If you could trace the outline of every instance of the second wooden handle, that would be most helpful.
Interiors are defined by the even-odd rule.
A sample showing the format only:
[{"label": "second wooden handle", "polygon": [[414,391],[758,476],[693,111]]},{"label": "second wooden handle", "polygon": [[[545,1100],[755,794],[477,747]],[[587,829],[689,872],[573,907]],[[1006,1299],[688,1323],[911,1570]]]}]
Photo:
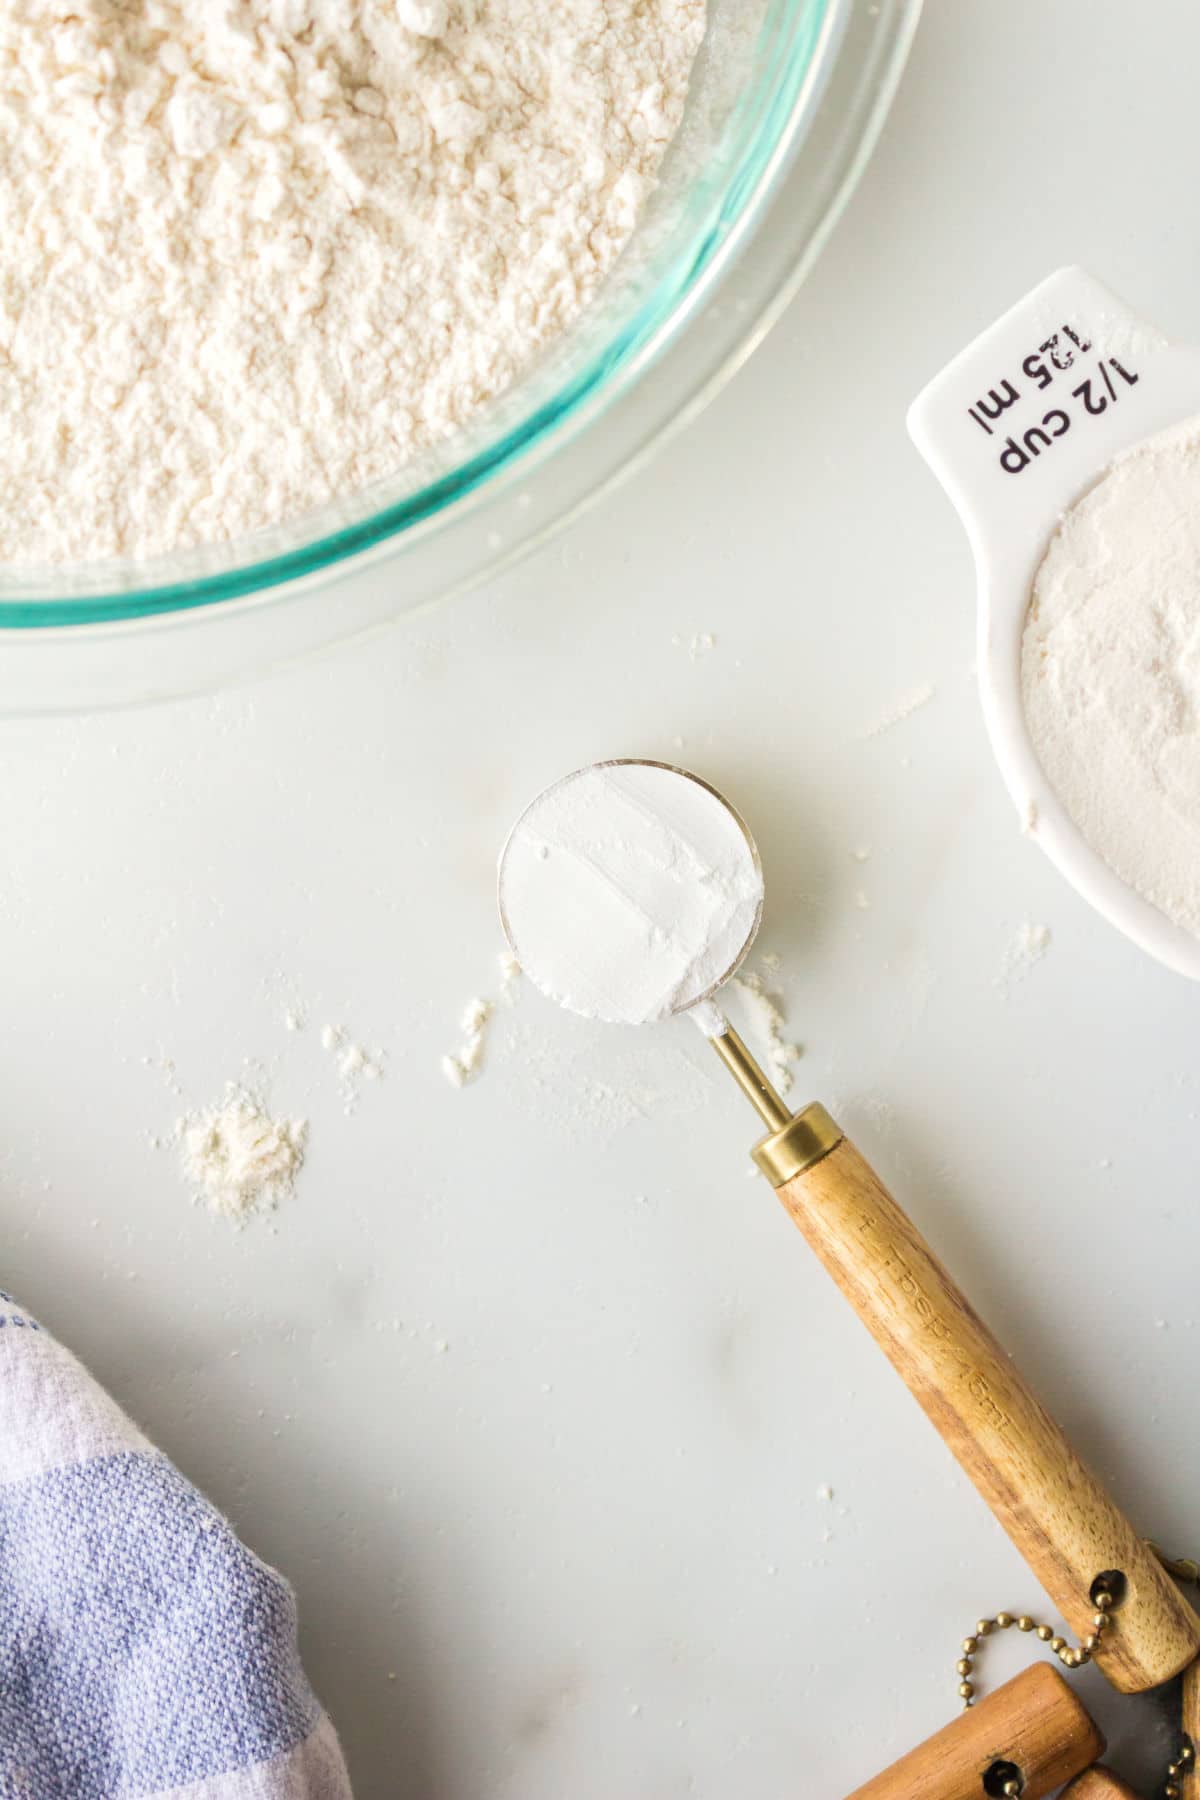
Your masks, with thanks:
[{"label": "second wooden handle", "polygon": [[847,1800],[985,1800],[986,1796],[1002,1794],[1006,1780],[1015,1780],[1023,1800],[1041,1800],[1104,1753],[1105,1740],[1074,1692],[1055,1670],[1043,1662],[1035,1663],[852,1794]]},{"label": "second wooden handle", "polygon": [[1137,1692],[1156,1687],[1179,1673],[1200,1652],[1200,1623],[1147,1546],[1072,1449],[1060,1429],[1039,1404],[1005,1353],[851,1142],[846,1139],[776,1191],[803,1235],[876,1339],[1074,1631],[1083,1638],[1092,1633],[1091,1587],[1097,1577],[1115,1571],[1124,1578],[1124,1596],[1096,1657],[1097,1664],[1120,1691]]},{"label": "second wooden handle", "polygon": [[1109,1770],[1098,1764],[1077,1777],[1062,1790],[1060,1800],[1139,1800],[1133,1790],[1122,1780]]}]

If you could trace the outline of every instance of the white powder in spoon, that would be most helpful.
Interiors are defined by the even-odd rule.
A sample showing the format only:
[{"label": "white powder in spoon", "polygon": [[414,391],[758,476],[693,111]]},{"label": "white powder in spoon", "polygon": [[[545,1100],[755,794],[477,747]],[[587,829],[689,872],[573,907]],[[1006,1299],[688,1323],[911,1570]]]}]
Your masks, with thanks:
[{"label": "white powder in spoon", "polygon": [[1091,490],[1065,514],[1037,573],[1023,639],[1022,670],[1025,716],[1041,765],[1063,804],[1089,844],[1127,884],[1184,929],[1200,937],[1200,420],[1149,439],[1116,461]]},{"label": "white powder in spoon", "polygon": [[700,780],[656,763],[624,762],[587,767],[546,789],[517,821],[501,858],[499,897],[506,933],[523,970],[542,992],[574,1012],[612,1022],[634,1024],[660,1020],[694,1005],[736,965],[756,933],[764,888],[757,856],[743,826],[725,802]]}]

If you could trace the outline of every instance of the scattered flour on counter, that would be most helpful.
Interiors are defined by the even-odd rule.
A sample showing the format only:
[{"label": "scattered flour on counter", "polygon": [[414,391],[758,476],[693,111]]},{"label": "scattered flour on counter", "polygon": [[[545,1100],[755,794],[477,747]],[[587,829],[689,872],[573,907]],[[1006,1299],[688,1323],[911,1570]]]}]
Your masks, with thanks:
[{"label": "scattered flour on counter", "polygon": [[510,1004],[514,998],[516,986],[521,974],[521,966],[514,952],[506,947],[499,955],[498,962],[500,977],[500,998]]},{"label": "scattered flour on counter", "polygon": [[701,0],[210,0],[5,0],[0,12],[0,230],[6,250],[0,308],[0,560],[55,561],[152,554],[238,536],[365,487],[455,431],[569,325],[593,296],[631,236],[684,110],[692,63],[705,31]]},{"label": "scattered flour on counter", "polygon": [[893,1103],[878,1096],[864,1095],[861,1101],[862,1108],[870,1121],[873,1130],[880,1135],[890,1132],[894,1128],[895,1118],[895,1109]]},{"label": "scattered flour on counter", "polygon": [[461,1019],[462,1041],[455,1052],[443,1056],[441,1066],[446,1078],[455,1087],[462,1088],[476,1075],[482,1064],[486,1040],[487,1029],[495,1010],[494,1002],[482,996],[474,996],[467,1004]]},{"label": "scattered flour on counter", "polygon": [[676,648],[686,648],[690,660],[695,661],[712,651],[716,645],[716,637],[712,632],[693,633],[688,639],[679,634],[673,635],[671,642]]},{"label": "scattered flour on counter", "polygon": [[178,1079],[176,1063],[172,1057],[161,1051],[156,1055],[144,1054],[141,1058],[141,1062],[144,1067],[157,1069],[168,1091],[178,1097],[182,1097],[183,1091]]},{"label": "scattered flour on counter", "polygon": [[259,994],[276,1012],[279,1023],[287,1033],[298,1034],[304,1032],[310,1023],[308,1008],[294,978],[283,968],[277,967],[265,973],[259,984]]},{"label": "scattered flour on counter", "polygon": [[1004,987],[1022,979],[1047,954],[1052,942],[1052,933],[1048,926],[1025,921],[1019,928],[1007,948],[1001,973],[994,979],[993,986]]},{"label": "scattered flour on counter", "polygon": [[620,1133],[653,1117],[660,1127],[667,1120],[689,1118],[710,1105],[716,1087],[724,1079],[711,1052],[696,1039],[695,1044],[664,1043],[638,1047],[599,1033],[574,1055],[535,1026],[515,1021],[504,1033],[504,1052],[511,1069],[507,1096],[514,1110],[536,1122],[538,1128],[580,1149],[609,1142]]},{"label": "scattered flour on counter", "polygon": [[1022,681],[1025,717],[1042,770],[1084,838],[1122,880],[1184,930],[1200,938],[1200,419],[1147,440],[1122,456],[1063,517],[1035,577],[1022,645]]},{"label": "scattered flour on counter", "polygon": [[[475,996],[467,1004],[460,1022],[462,1041],[456,1050],[442,1057],[441,1066],[447,1080],[457,1088],[462,1088],[480,1072],[483,1064],[489,1026],[496,1012],[496,1002],[484,996]],[[521,972],[520,964],[512,950],[506,948],[498,957],[500,1002],[512,1004]]]},{"label": "scattered flour on counter", "polygon": [[338,1072],[344,1081],[354,1081],[360,1076],[367,1081],[379,1079],[381,1072],[380,1064],[370,1058],[362,1046],[355,1044],[347,1044],[341,1050],[337,1059]]},{"label": "scattered flour on counter", "polygon": [[[785,1035],[787,1022],[780,995],[769,987],[761,970],[747,970],[734,976],[728,985],[743,997],[750,1022],[751,1048],[759,1054],[767,1072],[781,1096],[787,1096],[794,1083],[793,1065],[801,1057],[802,1049]],[[777,958],[773,965],[767,965],[774,973],[779,968]]]},{"label": "scattered flour on counter", "polygon": [[273,1208],[291,1195],[304,1158],[309,1126],[305,1119],[272,1119],[257,1096],[230,1082],[219,1106],[182,1117],[176,1127],[184,1177],[212,1210],[242,1225],[255,1213]]},{"label": "scattered flour on counter", "polygon": [[322,1048],[333,1056],[345,1113],[348,1117],[355,1111],[363,1082],[380,1081],[383,1073],[383,1052],[370,1053],[361,1045],[349,1039],[345,1027],[328,1023],[321,1029],[320,1040]]},{"label": "scattered flour on counter", "polygon": [[900,697],[861,734],[864,739],[870,739],[881,735],[906,720],[932,700],[936,693],[936,684],[925,683],[912,689]]}]

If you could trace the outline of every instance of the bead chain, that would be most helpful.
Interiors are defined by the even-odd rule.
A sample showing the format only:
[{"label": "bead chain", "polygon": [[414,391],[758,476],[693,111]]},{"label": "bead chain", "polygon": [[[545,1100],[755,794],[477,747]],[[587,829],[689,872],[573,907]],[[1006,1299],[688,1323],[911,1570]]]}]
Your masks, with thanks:
[{"label": "bead chain", "polygon": [[[1114,1624],[1112,1594],[1102,1588],[1094,1596],[1093,1631],[1074,1647],[1048,1625],[1037,1621],[1029,1614],[1014,1615],[1004,1611],[977,1621],[974,1633],[962,1639],[962,1654],[955,1668],[959,1678],[958,1694],[965,1711],[970,1708],[976,1696],[975,1687],[970,1677],[983,1640],[997,1630],[1017,1629],[1034,1635],[1049,1648],[1066,1669],[1076,1670],[1089,1662],[1100,1647],[1104,1635]],[[1182,1800],[1182,1780],[1195,1772],[1195,1749],[1186,1737],[1166,1771],[1165,1780],[1160,1790],[1161,1800]],[[1200,1567],[1194,1563],[1173,1563],[1156,1550],[1162,1563],[1181,1579],[1195,1581],[1200,1575]],[[1019,1800],[1022,1784],[1018,1778],[1006,1780],[1000,1792],[1007,1800]]]},{"label": "bead chain", "polygon": [[1171,1764],[1167,1767],[1166,1778],[1161,1790],[1162,1800],[1181,1800],[1183,1790],[1179,1784],[1183,1778],[1192,1774],[1195,1766],[1195,1752],[1190,1741],[1185,1739]]},{"label": "bead chain", "polygon": [[1104,1632],[1111,1626],[1112,1594],[1101,1588],[1094,1596],[1095,1611],[1092,1622],[1093,1630],[1078,1646],[1072,1646],[1049,1625],[1038,1622],[1028,1614],[1014,1615],[1003,1611],[990,1618],[979,1618],[974,1634],[962,1639],[962,1655],[956,1666],[959,1679],[958,1694],[966,1711],[975,1699],[975,1686],[969,1678],[973,1671],[973,1662],[980,1649],[980,1640],[991,1635],[994,1630],[1006,1630],[1015,1626],[1021,1632],[1032,1632],[1041,1642],[1046,1643],[1065,1668],[1077,1669],[1089,1662],[1101,1643]]}]

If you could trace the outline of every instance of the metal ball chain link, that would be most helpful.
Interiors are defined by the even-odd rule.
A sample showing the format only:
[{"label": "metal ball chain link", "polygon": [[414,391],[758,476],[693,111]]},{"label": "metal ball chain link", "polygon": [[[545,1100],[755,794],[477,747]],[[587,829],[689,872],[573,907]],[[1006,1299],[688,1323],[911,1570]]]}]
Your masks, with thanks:
[{"label": "metal ball chain link", "polygon": [[[997,1630],[1003,1631],[1014,1627],[1021,1632],[1032,1633],[1052,1651],[1066,1669],[1077,1669],[1089,1662],[1100,1646],[1105,1632],[1112,1624],[1113,1595],[1102,1589],[1094,1594],[1093,1602],[1096,1608],[1092,1621],[1092,1632],[1074,1647],[1050,1626],[1027,1614],[1015,1615],[1004,1611],[978,1620],[973,1634],[962,1640],[962,1653],[956,1667],[959,1678],[958,1694],[966,1711],[975,1700],[975,1687],[970,1677],[983,1640]],[[1003,1791],[1019,1795],[1019,1788],[1010,1783]]]},{"label": "metal ball chain link", "polygon": [[1183,1791],[1180,1784],[1183,1778],[1194,1773],[1195,1767],[1195,1752],[1191,1742],[1185,1739],[1175,1758],[1168,1767],[1165,1781],[1161,1789],[1162,1800],[1182,1800]]}]

